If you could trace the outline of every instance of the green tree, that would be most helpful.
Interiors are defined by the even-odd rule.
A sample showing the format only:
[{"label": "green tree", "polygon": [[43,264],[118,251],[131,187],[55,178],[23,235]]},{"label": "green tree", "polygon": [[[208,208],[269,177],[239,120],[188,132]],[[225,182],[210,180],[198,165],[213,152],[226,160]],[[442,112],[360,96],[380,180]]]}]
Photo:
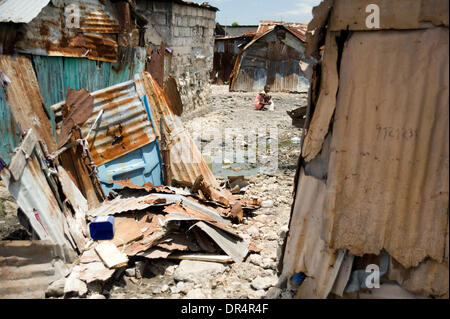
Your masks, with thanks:
[{"label": "green tree", "polygon": [[232,25],[234,27],[236,27],[240,25],[236,22],[233,22]]}]

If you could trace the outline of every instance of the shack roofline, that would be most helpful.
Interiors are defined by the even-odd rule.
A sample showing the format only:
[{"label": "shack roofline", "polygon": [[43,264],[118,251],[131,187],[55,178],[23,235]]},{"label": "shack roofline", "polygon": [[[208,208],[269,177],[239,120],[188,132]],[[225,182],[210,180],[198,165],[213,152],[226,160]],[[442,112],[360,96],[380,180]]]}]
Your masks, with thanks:
[{"label": "shack roofline", "polygon": [[152,0],[150,1],[163,2],[172,2],[177,4],[189,6],[194,7],[201,8],[217,12],[218,11],[220,11],[219,8],[209,5],[208,2],[197,3],[195,2],[179,0]]},{"label": "shack roofline", "polygon": [[260,39],[270,33],[276,30],[277,29],[282,28],[290,33],[295,37],[304,43],[306,42],[306,39],[305,38],[300,36],[300,34],[295,32],[287,27],[283,25],[276,25],[275,27],[261,34],[259,34],[255,35],[254,39],[247,44],[244,48],[243,50],[245,51],[246,50],[252,45]]}]

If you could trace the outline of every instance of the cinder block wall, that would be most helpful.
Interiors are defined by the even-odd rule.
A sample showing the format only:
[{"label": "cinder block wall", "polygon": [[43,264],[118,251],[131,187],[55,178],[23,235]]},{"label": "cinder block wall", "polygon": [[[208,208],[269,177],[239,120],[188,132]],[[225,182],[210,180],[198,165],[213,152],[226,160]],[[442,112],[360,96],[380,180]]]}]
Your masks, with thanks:
[{"label": "cinder block wall", "polygon": [[210,82],[210,73],[213,67],[214,43],[214,33],[216,12],[208,9],[178,4],[171,2],[145,1],[137,1],[138,8],[150,21],[146,28],[145,41],[157,44],[160,38],[166,42],[167,46],[173,50],[169,74],[177,80],[184,107],[184,112],[189,112],[205,107],[211,93]]}]

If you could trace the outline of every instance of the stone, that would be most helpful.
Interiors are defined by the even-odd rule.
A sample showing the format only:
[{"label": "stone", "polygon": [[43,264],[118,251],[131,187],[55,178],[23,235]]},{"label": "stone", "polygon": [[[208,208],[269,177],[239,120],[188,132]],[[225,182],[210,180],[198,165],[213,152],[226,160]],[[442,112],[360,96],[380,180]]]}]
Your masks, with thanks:
[{"label": "stone", "polygon": [[261,267],[265,269],[275,269],[276,267],[276,263],[270,258],[263,258],[261,263],[260,264]]},{"label": "stone", "polygon": [[253,226],[252,226],[247,229],[247,233],[253,237],[257,237],[259,235],[259,231],[257,227]]},{"label": "stone", "polygon": [[260,290],[254,291],[250,291],[248,297],[251,299],[262,299],[266,294],[265,290],[261,289]]},{"label": "stone", "polygon": [[125,275],[128,277],[135,277],[136,275],[136,269],[134,268],[130,268],[125,270]]},{"label": "stone", "polygon": [[144,261],[136,261],[135,266],[135,276],[137,279],[141,279],[144,275],[145,270],[146,266],[146,262]]},{"label": "stone", "polygon": [[174,279],[177,281],[184,281],[196,283],[196,284],[211,280],[224,272],[227,268],[223,264],[219,263],[198,261],[188,260],[182,260],[179,265],[174,274]]},{"label": "stone", "polygon": [[274,231],[270,231],[266,233],[265,233],[263,237],[265,239],[271,241],[278,240],[279,238],[279,237]]},{"label": "stone", "polygon": [[186,294],[185,299],[206,299],[206,295],[203,293],[201,289],[195,289],[191,290]]},{"label": "stone", "polygon": [[51,283],[48,287],[45,293],[47,297],[60,297],[64,295],[64,289],[66,280],[65,278],[61,278]]},{"label": "stone", "polygon": [[7,200],[3,204],[3,210],[6,215],[15,216],[19,207],[15,202]]},{"label": "stone", "polygon": [[166,284],[164,284],[161,288],[161,292],[166,292],[170,289],[168,285]]},{"label": "stone", "polygon": [[272,277],[263,277],[257,276],[251,283],[251,287],[256,290],[267,289],[272,286],[275,286],[276,284],[276,278]]},{"label": "stone", "polygon": [[263,260],[262,256],[261,256],[258,254],[252,254],[248,257],[248,261],[253,264],[257,266],[261,266]]},{"label": "stone", "polygon": [[284,225],[280,228],[279,232],[279,236],[280,238],[284,238],[286,237],[288,232],[289,232],[289,228],[288,225]]},{"label": "stone", "polygon": [[280,296],[281,292],[281,289],[277,287],[273,287],[269,288],[266,295],[265,294],[265,299],[276,299]]}]

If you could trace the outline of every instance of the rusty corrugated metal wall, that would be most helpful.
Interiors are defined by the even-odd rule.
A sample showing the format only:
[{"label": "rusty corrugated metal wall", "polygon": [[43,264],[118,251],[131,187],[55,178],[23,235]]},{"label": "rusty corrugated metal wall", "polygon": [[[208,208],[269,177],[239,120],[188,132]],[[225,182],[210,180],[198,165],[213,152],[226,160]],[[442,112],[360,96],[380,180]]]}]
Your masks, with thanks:
[{"label": "rusty corrugated metal wall", "polygon": [[[303,298],[326,298],[317,294],[323,282],[332,281],[336,268],[318,267],[313,270],[299,266],[311,264],[327,251],[298,239],[303,236],[320,236],[329,251],[348,250],[348,254],[363,257],[380,255],[384,249],[392,262],[386,276],[410,292],[448,299],[449,148],[449,64],[448,1],[435,1],[426,5],[421,1],[407,0],[409,10],[404,10],[393,2],[383,2],[381,14],[388,12],[397,19],[383,19],[382,30],[372,31],[368,30],[356,9],[356,1],[346,0],[333,7],[333,1],[325,0],[315,11],[315,17],[311,23],[315,34],[326,33],[325,50],[321,67],[316,70],[315,77],[321,80],[319,98],[308,115],[310,124],[304,141],[297,174],[299,178],[282,267],[285,278],[289,278],[297,271],[304,271],[308,276],[296,295]],[[308,209],[309,202],[325,197],[322,214],[314,214],[314,209]],[[312,235],[301,224],[315,216],[320,227]],[[309,37],[309,52],[318,52],[320,40]],[[326,164],[319,175],[311,168],[319,166],[325,158]],[[316,183],[323,185],[320,191]],[[347,32],[349,24],[353,31]],[[442,12],[448,12],[444,18]]]},{"label": "rusty corrugated metal wall", "polygon": [[230,88],[231,91],[258,91],[263,89],[266,84],[270,85],[273,92],[296,92],[307,91],[309,86],[308,80],[304,77],[299,65],[300,60],[305,60],[305,47],[304,42],[283,27],[278,26],[273,29],[258,37],[253,40],[245,47],[236,64],[233,71],[233,76]]}]

